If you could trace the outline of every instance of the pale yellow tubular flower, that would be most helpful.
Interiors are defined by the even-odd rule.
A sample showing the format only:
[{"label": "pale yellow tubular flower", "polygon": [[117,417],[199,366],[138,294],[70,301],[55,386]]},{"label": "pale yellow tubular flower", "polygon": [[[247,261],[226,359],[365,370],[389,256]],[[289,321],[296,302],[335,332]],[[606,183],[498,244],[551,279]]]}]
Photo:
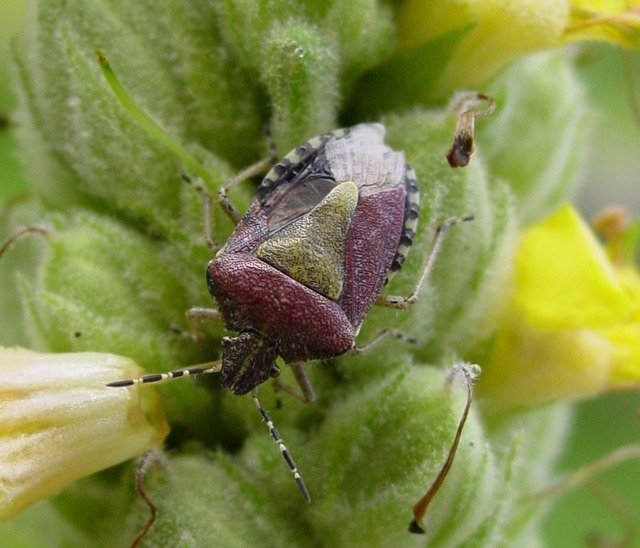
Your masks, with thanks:
[{"label": "pale yellow tubular flower", "polygon": [[18,348],[0,348],[0,520],[10,519],[28,506],[55,493],[73,481],[136,456],[148,449],[160,445],[169,431],[154,389],[115,389],[106,387],[105,382],[138,376],[142,370],[130,359],[109,354],[93,353],[45,354]]},{"label": "pale yellow tubular flower", "polygon": [[445,69],[440,82],[441,94],[453,89],[480,86],[507,62],[519,55],[556,47],[578,40],[606,40],[628,47],[640,47],[640,13],[637,0],[624,2],[551,0],[434,0],[407,0],[399,7],[397,15],[401,48],[411,48],[456,30],[469,29],[457,46]]},{"label": "pale yellow tubular flower", "polygon": [[555,401],[567,401],[614,389],[640,385],[640,276],[635,265],[614,265],[587,225],[570,206],[564,206],[553,214],[527,229],[523,234],[516,254],[513,294],[500,322],[485,363],[479,389],[488,410],[502,411],[529,407]]}]

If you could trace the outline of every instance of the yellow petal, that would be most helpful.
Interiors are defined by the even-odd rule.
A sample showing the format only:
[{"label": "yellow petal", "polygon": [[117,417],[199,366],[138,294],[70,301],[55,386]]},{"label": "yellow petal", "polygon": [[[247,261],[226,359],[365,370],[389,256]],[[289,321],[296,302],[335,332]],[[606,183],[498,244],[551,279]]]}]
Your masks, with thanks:
[{"label": "yellow petal", "polygon": [[[474,41],[481,37],[489,44],[494,43],[518,51],[531,48],[528,44],[549,44],[558,39],[569,15],[569,6],[567,0],[465,0],[453,2],[446,0],[427,1],[423,0],[406,0],[399,10],[399,35],[403,45],[410,47],[468,25],[477,25],[477,35]],[[496,49],[485,46],[487,50]]]},{"label": "yellow petal", "polygon": [[570,206],[566,206],[525,231],[516,255],[515,286],[512,299],[505,311],[483,366],[484,371],[478,390],[484,396],[486,410],[500,411],[540,405],[558,400],[567,401],[596,394],[613,389],[640,385],[640,274],[633,264],[615,267],[588,227]]},{"label": "yellow petal", "polygon": [[587,226],[570,206],[564,206],[554,214],[530,228],[523,234],[516,259],[516,276],[515,303],[525,322],[538,329],[550,331],[575,328],[602,328],[627,321],[633,308],[631,300],[621,285],[612,266],[603,250]]},{"label": "yellow petal", "polygon": [[169,430],[153,390],[117,389],[105,387],[106,382],[139,375],[141,369],[129,359],[109,354],[87,353],[57,354],[43,354],[21,349],[0,349],[0,520],[10,519],[31,504],[54,494],[72,481],[136,456],[161,443]]},{"label": "yellow petal", "polygon": [[628,264],[621,267],[616,270],[617,276],[621,286],[628,296],[631,303],[632,303],[631,318],[634,321],[640,322],[640,273],[637,268],[633,265]]},{"label": "yellow petal", "polygon": [[602,330],[602,334],[615,347],[614,364],[611,382],[613,386],[620,387],[632,384],[638,385],[640,381],[640,274],[637,268],[632,265],[626,265],[617,269],[617,275],[621,285],[628,296],[632,305],[629,322]]},{"label": "yellow petal", "polygon": [[584,329],[561,331],[552,333],[542,332],[522,324],[505,322],[498,332],[491,354],[483,365],[483,373],[478,384],[479,394],[483,397],[485,409],[492,412],[531,407],[555,401],[567,401],[599,393],[609,388],[616,349],[610,341],[596,332]]}]

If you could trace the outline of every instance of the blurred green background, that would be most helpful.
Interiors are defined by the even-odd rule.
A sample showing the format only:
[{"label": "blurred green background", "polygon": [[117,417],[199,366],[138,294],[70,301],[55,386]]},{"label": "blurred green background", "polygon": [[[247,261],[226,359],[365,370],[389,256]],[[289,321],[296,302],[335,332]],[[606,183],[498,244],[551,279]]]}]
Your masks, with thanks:
[{"label": "blurred green background", "polygon": [[[640,546],[640,461],[627,462],[598,475],[593,487],[587,485],[559,497],[550,508],[542,523],[542,529],[548,546]],[[576,406],[574,429],[558,463],[559,472],[569,472],[589,463],[624,445],[640,442],[640,394],[630,391],[603,395],[595,399],[583,402]],[[629,533],[633,535],[630,544],[619,544]]]}]

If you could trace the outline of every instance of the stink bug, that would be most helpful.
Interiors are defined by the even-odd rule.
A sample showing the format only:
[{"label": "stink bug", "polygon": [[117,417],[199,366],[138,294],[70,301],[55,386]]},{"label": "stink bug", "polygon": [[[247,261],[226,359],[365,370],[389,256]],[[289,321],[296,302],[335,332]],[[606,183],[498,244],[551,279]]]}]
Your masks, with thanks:
[{"label": "stink bug", "polygon": [[[221,372],[221,385],[239,395],[252,392],[254,400],[291,470],[305,499],[310,500],[306,487],[268,414],[256,398],[256,388],[270,378],[277,378],[281,372],[275,362],[278,355],[291,367],[302,391],[301,395],[277,379],[277,386],[300,397],[304,401],[313,401],[315,394],[303,368],[303,362],[334,357],[364,350],[355,346],[355,338],[368,310],[374,303],[396,308],[407,308],[416,301],[447,228],[459,219],[452,219],[439,226],[426,259],[422,275],[410,297],[380,296],[382,288],[401,266],[415,233],[419,212],[419,197],[414,169],[405,161],[404,153],[392,149],[384,143],[385,128],[379,124],[363,124],[320,135],[297,147],[272,167],[262,181],[246,214],[241,219],[226,195],[230,187],[263,169],[265,161],[250,167],[219,191],[218,201],[229,217],[237,223],[233,234],[206,267],[208,289],[218,304],[218,309],[196,308],[186,312],[189,320],[212,319],[219,315],[228,329],[238,332],[237,336],[223,339],[221,360],[208,367],[191,368],[110,383],[114,387],[167,380],[184,376]],[[205,230],[207,240],[211,242],[209,212],[212,198],[198,185],[205,207]],[[403,337],[395,331],[384,330],[370,345],[387,336]]]},{"label": "stink bug", "polygon": [[223,341],[221,378],[223,386],[244,395],[269,378],[280,374],[273,361],[280,355],[288,364],[338,356],[353,348],[355,336],[366,313],[391,275],[400,267],[414,234],[418,215],[418,193],[413,169],[406,164],[403,153],[392,150],[383,143],[384,127],[376,124],[363,124],[353,128],[324,134],[298,147],[272,168],[263,180],[249,209],[226,244],[207,266],[207,283],[227,327],[240,333],[237,337]]}]

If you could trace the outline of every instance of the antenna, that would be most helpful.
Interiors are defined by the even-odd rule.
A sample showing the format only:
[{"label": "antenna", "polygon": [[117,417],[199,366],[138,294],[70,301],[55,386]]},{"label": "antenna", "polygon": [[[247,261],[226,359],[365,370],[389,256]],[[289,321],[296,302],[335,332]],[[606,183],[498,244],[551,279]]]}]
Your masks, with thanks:
[{"label": "antenna", "polygon": [[216,373],[220,372],[221,366],[221,360],[211,362],[207,362],[194,367],[176,370],[164,373],[148,374],[137,378],[108,382],[106,386],[115,388],[126,387],[142,384],[157,383],[173,380],[184,377],[193,376],[199,376],[207,374]]}]

